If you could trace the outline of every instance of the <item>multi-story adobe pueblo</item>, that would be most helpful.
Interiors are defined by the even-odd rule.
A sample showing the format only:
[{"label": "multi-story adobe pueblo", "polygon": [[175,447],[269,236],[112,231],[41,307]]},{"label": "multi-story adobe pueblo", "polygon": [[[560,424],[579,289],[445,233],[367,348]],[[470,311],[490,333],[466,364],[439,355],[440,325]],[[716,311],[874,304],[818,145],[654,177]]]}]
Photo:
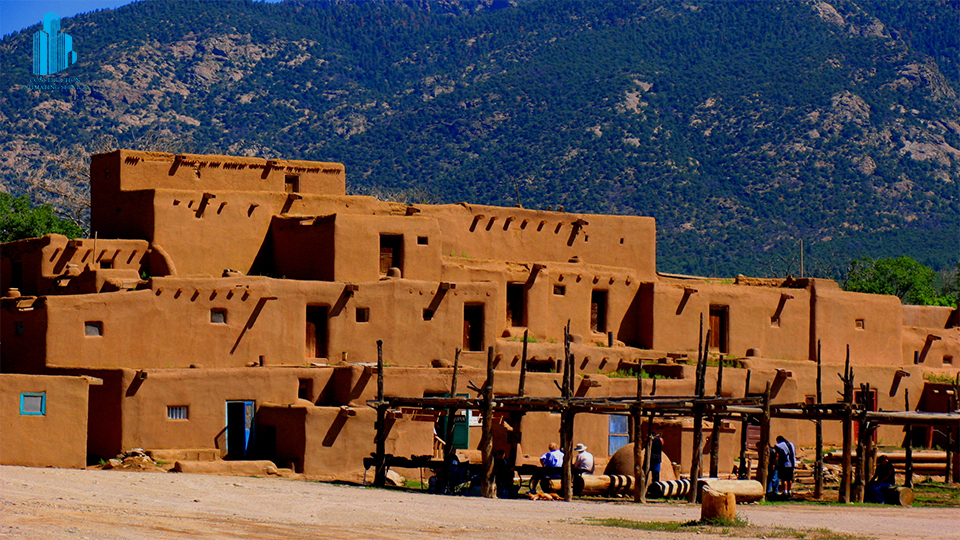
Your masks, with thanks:
[{"label": "multi-story adobe pueblo", "polygon": [[[180,155],[121,150],[92,157],[92,238],[70,240],[56,234],[4,244],[2,252],[2,362],[0,366],[0,463],[82,468],[92,456],[110,457],[133,448],[161,451],[180,459],[209,455],[231,459],[263,458],[314,476],[357,472],[374,449],[374,411],[365,404],[376,394],[376,341],[382,339],[387,396],[439,396],[449,391],[455,350],[461,348],[462,381],[483,382],[488,346],[494,348],[497,395],[516,393],[523,331],[530,332],[527,395],[556,396],[565,325],[570,321],[579,396],[630,396],[636,380],[611,376],[640,367],[657,377],[659,395],[692,394],[694,367],[684,361],[697,355],[701,319],[711,331],[710,350],[741,367],[724,372],[723,396],[757,394],[772,380],[775,403],[804,403],[814,394],[816,346],[822,345],[825,397],[834,402],[848,345],[858,382],[870,382],[877,409],[903,410],[907,391],[910,409],[944,411],[951,407],[947,386],[925,381],[925,373],[957,374],[960,357],[960,317],[954,308],[905,306],[895,297],[843,292],[835,282],[819,279],[711,279],[658,274],[653,218],[575,214],[462,204],[409,205],[347,195],[342,164],[206,155]],[[434,422],[402,414],[391,422],[386,452],[399,456],[433,454]],[[602,414],[579,415],[575,435],[602,459],[627,441],[626,423]],[[557,437],[558,415],[531,412],[524,424],[522,452],[537,456]],[[772,429],[801,445],[813,445],[811,422],[775,419]],[[688,464],[687,428],[671,432],[665,446],[672,461]],[[475,448],[479,433],[468,417],[458,435],[458,445]],[[878,438],[898,445],[904,436],[900,427],[882,427]],[[826,443],[840,444],[840,427],[826,424]],[[732,468],[735,443],[724,448],[723,470]],[[506,427],[495,431],[495,447],[505,446]],[[752,369],[752,388],[744,388],[746,368]],[[732,443],[737,425],[722,430]]]}]

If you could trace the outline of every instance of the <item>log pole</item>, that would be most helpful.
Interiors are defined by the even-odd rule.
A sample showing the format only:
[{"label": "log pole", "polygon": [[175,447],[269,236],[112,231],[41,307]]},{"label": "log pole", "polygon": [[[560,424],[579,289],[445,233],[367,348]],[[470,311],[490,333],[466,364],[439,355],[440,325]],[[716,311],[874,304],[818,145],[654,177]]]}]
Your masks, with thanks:
[{"label": "log pole", "polygon": [[760,420],[760,440],[758,446],[758,477],[760,482],[764,487],[765,492],[768,482],[770,435],[770,420],[771,416],[770,407],[770,401],[771,385],[769,379],[766,383],[762,401],[762,412]]},{"label": "log pole", "polygon": [[[747,447],[748,441],[747,434],[749,422],[749,416],[742,413],[741,418],[740,445],[738,479],[744,480],[749,478],[749,467],[746,466],[748,449]],[[744,390],[744,398],[749,397],[751,376],[752,370],[747,369]]]},{"label": "log pole", "polygon": [[487,378],[483,390],[482,431],[480,446],[482,457],[481,495],[486,498],[496,498],[496,488],[494,472],[493,440],[494,388],[494,370],[493,366],[494,354],[494,347],[489,345],[487,359]]},{"label": "log pole", "polygon": [[[722,420],[715,415],[712,418],[713,424],[711,434],[710,465],[710,477],[717,478],[719,474],[719,462],[720,444],[721,426]],[[722,397],[723,365],[723,358],[721,354],[718,368],[716,390],[716,397]]]},{"label": "log pole", "polygon": [[[823,470],[823,432],[822,419],[818,417],[815,421],[816,439],[814,480],[815,478],[814,498],[818,500],[822,498],[824,485]],[[822,351],[821,342],[818,338],[817,345],[817,364],[816,387],[816,403],[818,407],[822,405]]]},{"label": "log pole", "polygon": [[631,408],[634,467],[634,502],[641,503],[645,503],[646,480],[643,470],[641,437],[642,407],[642,369],[639,369],[636,374],[636,396],[637,402],[636,406]]},{"label": "log pole", "polygon": [[384,487],[386,482],[386,457],[385,452],[386,430],[386,416],[387,406],[383,403],[384,399],[384,377],[383,344],[383,340],[377,340],[377,402],[376,439],[375,472],[374,485],[377,487]]},{"label": "log pole", "polygon": [[[455,456],[454,438],[455,428],[456,408],[449,408],[447,411],[447,418],[444,445],[444,459],[442,479],[443,493],[449,493],[452,491],[452,463]],[[459,363],[461,350],[458,346],[455,351],[455,357],[451,381],[450,398],[457,398]]]},{"label": "log pole", "polygon": [[845,406],[842,423],[842,450],[841,479],[838,497],[839,503],[851,503],[851,474],[853,427],[852,419],[853,411],[853,390],[854,374],[850,364],[849,343],[846,348],[846,357],[843,378],[843,401]]},{"label": "log pole", "polygon": [[[904,439],[905,461],[904,487],[913,488],[913,467],[912,434],[912,426],[908,424],[904,427],[905,435]],[[910,408],[909,395],[909,389],[907,388],[904,393],[905,407],[905,411],[909,412]]]}]

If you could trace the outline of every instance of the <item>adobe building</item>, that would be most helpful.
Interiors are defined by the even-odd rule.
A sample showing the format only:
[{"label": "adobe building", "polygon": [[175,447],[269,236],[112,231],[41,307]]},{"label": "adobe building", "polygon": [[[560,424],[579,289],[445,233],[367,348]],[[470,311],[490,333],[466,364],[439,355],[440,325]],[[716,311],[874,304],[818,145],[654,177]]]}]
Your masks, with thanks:
[{"label": "adobe building", "polygon": [[[0,385],[0,463],[82,467],[82,456],[109,457],[137,447],[176,457],[207,455],[225,459],[266,458],[309,475],[330,477],[359,471],[374,448],[374,411],[365,404],[376,395],[377,340],[383,340],[387,396],[441,396],[449,392],[455,351],[462,348],[460,381],[484,382],[487,347],[494,347],[497,396],[517,394],[523,332],[530,332],[527,396],[557,396],[565,323],[570,322],[579,396],[634,396],[636,369],[657,377],[657,395],[692,395],[701,320],[711,330],[710,353],[740,367],[724,370],[723,396],[759,394],[771,380],[775,403],[805,403],[814,396],[817,346],[822,345],[825,399],[834,401],[848,345],[857,383],[871,382],[874,407],[885,410],[911,408],[953,409],[947,390],[924,379],[933,375],[955,377],[960,363],[960,317],[954,308],[905,306],[895,297],[843,292],[835,282],[818,279],[710,279],[657,273],[653,218],[576,214],[474,205],[407,205],[346,194],[343,164],[205,155],[180,155],[122,150],[93,156],[91,170],[93,238],[70,240],[58,234],[3,244],[0,260]],[[435,416],[407,412],[391,420],[386,452],[400,456],[434,454]],[[577,417],[575,440],[587,444],[601,460],[629,441],[625,418],[583,413]],[[531,412],[523,427],[522,453],[538,456],[558,435],[559,415]],[[813,445],[811,422],[774,420],[773,430],[800,445]],[[689,466],[689,428],[670,433],[666,450],[672,461]],[[475,415],[466,413],[457,428],[457,445],[472,449],[480,439]],[[739,425],[724,426],[722,470],[732,469]],[[878,434],[881,444],[901,444],[901,428],[882,427]],[[825,424],[826,444],[840,444],[840,425]],[[70,441],[62,450],[42,442],[53,433]],[[505,447],[508,426],[498,424],[494,445]],[[707,389],[715,388],[715,368],[709,368]],[[642,382],[648,395],[655,384],[648,378]],[[744,388],[747,370],[752,370],[751,388]]]}]

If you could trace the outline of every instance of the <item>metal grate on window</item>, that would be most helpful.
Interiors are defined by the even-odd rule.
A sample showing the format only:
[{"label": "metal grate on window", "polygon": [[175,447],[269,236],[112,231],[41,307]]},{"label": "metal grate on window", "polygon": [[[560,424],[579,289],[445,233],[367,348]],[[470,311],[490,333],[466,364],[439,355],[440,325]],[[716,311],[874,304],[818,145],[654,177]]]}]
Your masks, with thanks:
[{"label": "metal grate on window", "polygon": [[171,420],[188,420],[188,406],[167,406],[167,418]]}]

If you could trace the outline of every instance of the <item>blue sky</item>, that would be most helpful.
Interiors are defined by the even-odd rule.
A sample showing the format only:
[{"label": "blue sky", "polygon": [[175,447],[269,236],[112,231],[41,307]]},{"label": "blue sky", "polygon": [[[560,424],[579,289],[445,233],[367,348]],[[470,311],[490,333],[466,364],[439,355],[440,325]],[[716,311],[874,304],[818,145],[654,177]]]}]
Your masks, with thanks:
[{"label": "blue sky", "polygon": [[[111,9],[132,3],[134,0],[0,0],[0,36],[4,36],[39,23],[45,13],[52,11],[62,18],[66,18],[100,9]],[[275,2],[280,0],[266,0]]]}]

